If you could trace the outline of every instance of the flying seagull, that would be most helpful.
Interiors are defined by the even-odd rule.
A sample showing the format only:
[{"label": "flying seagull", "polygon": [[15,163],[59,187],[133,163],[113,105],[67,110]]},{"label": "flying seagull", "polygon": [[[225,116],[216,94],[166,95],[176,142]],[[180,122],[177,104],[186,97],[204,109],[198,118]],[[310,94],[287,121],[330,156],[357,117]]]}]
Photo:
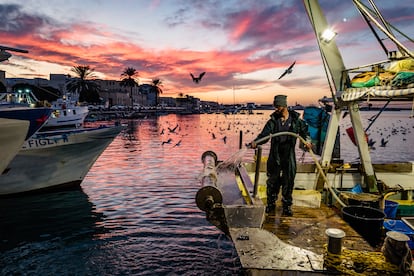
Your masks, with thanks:
[{"label": "flying seagull", "polygon": [[294,66],[296,61],[294,61],[284,72],[278,79],[279,80],[286,75],[292,73],[293,67]]},{"label": "flying seagull", "polygon": [[172,140],[170,137],[167,141],[163,141],[161,145],[168,144],[169,144],[173,141]]},{"label": "flying seagull", "polygon": [[191,72],[190,74],[194,83],[199,83],[204,75],[205,75],[206,72],[202,72],[198,77],[194,77],[194,76]]},{"label": "flying seagull", "polygon": [[168,129],[170,132],[171,133],[175,133],[176,129],[178,128],[178,124],[173,128],[171,129],[169,126]]}]

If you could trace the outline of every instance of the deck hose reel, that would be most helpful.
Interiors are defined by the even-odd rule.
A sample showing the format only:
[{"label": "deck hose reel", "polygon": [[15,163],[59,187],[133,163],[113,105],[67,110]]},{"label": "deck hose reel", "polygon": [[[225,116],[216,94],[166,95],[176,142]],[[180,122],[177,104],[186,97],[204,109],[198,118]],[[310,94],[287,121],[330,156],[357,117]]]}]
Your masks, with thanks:
[{"label": "deck hose reel", "polygon": [[196,202],[197,206],[200,210],[205,211],[213,209],[216,204],[222,204],[223,200],[222,192],[218,188],[216,184],[217,182],[217,171],[216,173],[217,155],[212,151],[207,151],[203,153],[201,160],[202,159],[204,166],[203,172],[200,177],[201,181],[203,187],[199,189],[196,195]]}]

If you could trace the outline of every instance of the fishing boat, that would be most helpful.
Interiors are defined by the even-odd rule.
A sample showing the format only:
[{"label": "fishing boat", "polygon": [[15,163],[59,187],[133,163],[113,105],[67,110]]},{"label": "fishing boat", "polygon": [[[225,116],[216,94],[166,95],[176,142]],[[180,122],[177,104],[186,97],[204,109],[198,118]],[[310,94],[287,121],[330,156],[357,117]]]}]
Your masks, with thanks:
[{"label": "fishing boat", "polygon": [[43,128],[43,130],[52,129],[72,127],[78,128],[82,126],[89,112],[88,106],[82,106],[77,103],[77,99],[67,95],[63,97],[58,99],[52,103],[51,107],[53,111],[49,119]]},{"label": "fishing boat", "polygon": [[42,101],[38,99],[31,89],[18,89],[12,93],[4,93],[0,96],[0,100],[3,105],[18,107],[33,107],[31,108],[46,107],[52,109],[52,113],[42,129],[43,130],[47,130],[63,128],[70,128],[74,127],[77,128],[82,127],[85,120],[89,112],[88,106],[79,105],[77,101],[77,97],[70,94],[66,94],[63,96],[50,103],[46,101]]},{"label": "fishing boat", "polygon": [[68,188],[79,187],[84,178],[96,160],[122,130],[123,126],[102,126],[95,128],[84,128],[38,132],[30,138],[24,142],[23,146],[4,171],[0,176],[0,196],[13,195],[26,193],[41,192],[64,189]]},{"label": "fishing boat", "polygon": [[5,105],[0,105],[0,150],[1,154],[0,167],[0,172],[4,171],[9,163],[14,157],[20,149],[24,141],[28,139],[44,125],[51,113],[51,109],[47,108],[39,108],[17,107]]},{"label": "fishing boat", "polygon": [[[293,197],[293,217],[283,217],[278,214],[266,215],[264,211],[265,201],[266,159],[262,157],[261,148],[256,149],[254,161],[246,162],[240,160],[220,161],[214,152],[206,151],[201,158],[204,166],[200,178],[201,186],[196,195],[196,205],[206,213],[207,220],[230,237],[234,244],[243,268],[247,275],[304,275],[311,274],[372,275],[376,273],[391,275],[409,273],[412,269],[412,255],[406,244],[411,238],[399,231],[388,231],[384,237],[385,204],[387,199],[403,200],[411,195],[414,188],[414,162],[372,164],[367,138],[360,113],[360,104],[369,101],[414,101],[414,86],[396,72],[390,79],[360,85],[357,75],[364,69],[374,78],[384,71],[374,68],[386,68],[386,64],[398,67],[411,63],[414,56],[392,33],[373,1],[370,9],[359,0],[353,0],[354,5],[366,21],[372,31],[384,33],[396,46],[398,50],[385,51],[388,60],[355,68],[346,68],[334,38],[323,35],[329,26],[317,0],[304,0],[304,5],[315,33],[331,91],[331,100],[325,102],[332,106],[318,157],[310,150],[314,163],[298,164]],[[358,149],[360,163],[356,164],[345,164],[335,153],[340,122],[344,109],[349,113],[352,126],[352,134]],[[398,244],[405,255],[401,255],[388,241]],[[354,187],[360,187],[363,192],[354,192]],[[389,252],[397,255],[397,259],[390,257]],[[296,135],[288,132],[277,135]]]},{"label": "fishing boat", "polygon": [[29,121],[0,118],[0,150],[2,158],[0,160],[0,172],[3,172],[4,170],[20,149],[26,137],[28,131],[29,125]]},{"label": "fishing boat", "polygon": [[20,120],[27,121],[29,122],[29,128],[26,134],[25,140],[29,138],[38,131],[45,125],[49,118],[52,112],[52,108],[43,107],[33,108],[25,106],[19,105],[0,104],[0,118],[4,118]]}]

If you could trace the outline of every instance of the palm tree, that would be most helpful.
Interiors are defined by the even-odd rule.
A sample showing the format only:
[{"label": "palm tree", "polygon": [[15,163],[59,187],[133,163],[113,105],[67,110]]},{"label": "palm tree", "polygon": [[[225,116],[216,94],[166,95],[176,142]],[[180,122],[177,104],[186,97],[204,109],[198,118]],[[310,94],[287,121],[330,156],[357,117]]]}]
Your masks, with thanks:
[{"label": "palm tree", "polygon": [[79,95],[79,102],[99,102],[99,85],[95,81],[94,69],[90,68],[90,66],[86,65],[78,65],[71,68],[71,71],[75,73],[75,78],[71,78],[67,84],[67,90],[70,92],[75,93]]},{"label": "palm tree", "polygon": [[162,94],[162,89],[159,87],[162,86],[162,83],[160,79],[153,79],[152,82],[153,89],[155,90],[156,98],[156,106],[158,106],[159,102],[159,95]]},{"label": "palm tree", "polygon": [[131,108],[133,108],[133,100],[132,93],[133,87],[138,86],[139,86],[139,82],[134,78],[137,78],[139,74],[138,73],[135,68],[129,67],[127,67],[121,75],[121,77],[122,77],[120,85],[126,87],[130,87],[130,95],[129,95],[131,103]]}]

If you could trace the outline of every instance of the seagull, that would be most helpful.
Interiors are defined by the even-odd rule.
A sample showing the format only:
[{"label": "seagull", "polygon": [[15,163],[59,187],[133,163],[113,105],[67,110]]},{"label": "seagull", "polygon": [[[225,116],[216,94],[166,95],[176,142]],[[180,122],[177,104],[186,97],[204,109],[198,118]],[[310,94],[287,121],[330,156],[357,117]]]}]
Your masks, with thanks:
[{"label": "seagull", "polygon": [[190,74],[194,83],[198,84],[201,80],[203,76],[204,76],[206,72],[202,72],[198,77],[194,77],[194,76],[191,72]]},{"label": "seagull", "polygon": [[179,146],[180,146],[182,140],[179,140],[174,146],[174,147]]},{"label": "seagull", "polygon": [[385,140],[383,137],[381,140],[381,145],[379,146],[384,147],[385,147],[388,142],[388,140]]},{"label": "seagull", "polygon": [[162,144],[163,145],[165,144],[169,144],[173,141],[172,140],[170,137],[167,141],[163,141]]},{"label": "seagull", "polygon": [[293,67],[294,66],[296,61],[294,61],[285,71],[278,79],[279,80],[286,75],[292,73]]},{"label": "seagull", "polygon": [[178,128],[178,124],[173,128],[172,129],[168,127],[168,129],[170,132],[171,133],[175,133],[176,129]]},{"label": "seagull", "polygon": [[377,142],[375,141],[374,140],[370,138],[368,141],[368,147],[374,150],[375,150],[374,144]]}]

